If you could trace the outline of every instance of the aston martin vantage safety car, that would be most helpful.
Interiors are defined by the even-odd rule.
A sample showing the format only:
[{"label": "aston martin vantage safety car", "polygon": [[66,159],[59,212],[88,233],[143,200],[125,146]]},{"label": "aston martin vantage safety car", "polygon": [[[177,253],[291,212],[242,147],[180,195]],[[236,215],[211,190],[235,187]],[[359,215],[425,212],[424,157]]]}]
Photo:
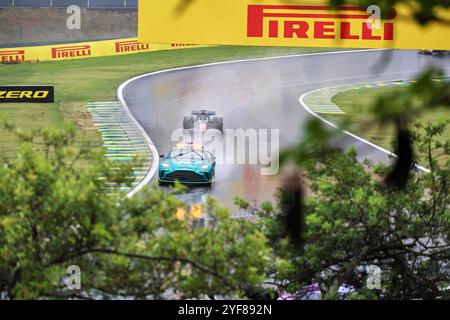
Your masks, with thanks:
[{"label": "aston martin vantage safety car", "polygon": [[215,157],[209,152],[205,150],[203,146],[190,143],[185,144],[177,144],[170,152],[167,156],[161,155],[161,158],[159,168],[159,183],[174,183],[176,180],[183,184],[211,184],[213,178],[215,173],[216,161]]}]

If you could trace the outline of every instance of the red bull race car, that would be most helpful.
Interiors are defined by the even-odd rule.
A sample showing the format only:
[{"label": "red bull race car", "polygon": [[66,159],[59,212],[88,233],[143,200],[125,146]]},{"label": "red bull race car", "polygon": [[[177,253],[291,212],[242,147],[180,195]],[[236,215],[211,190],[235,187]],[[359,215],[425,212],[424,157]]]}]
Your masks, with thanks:
[{"label": "red bull race car", "polygon": [[214,129],[218,130],[223,134],[223,118],[219,117],[216,117],[216,112],[212,111],[201,110],[199,111],[192,111],[190,116],[185,116],[183,120],[183,129],[197,129],[203,132],[210,129]]}]

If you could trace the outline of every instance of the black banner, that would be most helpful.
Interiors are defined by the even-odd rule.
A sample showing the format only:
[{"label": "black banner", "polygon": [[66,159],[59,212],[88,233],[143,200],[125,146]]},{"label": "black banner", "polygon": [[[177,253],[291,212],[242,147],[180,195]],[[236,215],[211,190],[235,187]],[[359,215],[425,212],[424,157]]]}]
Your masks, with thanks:
[{"label": "black banner", "polygon": [[448,301],[235,301],[210,301],[200,300],[178,301],[72,301],[0,301],[0,309],[3,314],[9,311],[17,317],[29,315],[30,310],[35,314],[43,314],[47,320],[56,319],[61,320],[72,319],[95,318],[98,313],[98,318],[107,318],[111,314],[111,318],[124,319],[142,319],[146,320],[161,319],[181,319],[186,320],[235,319],[239,320],[252,319],[301,320],[311,318],[324,318],[332,320],[341,318],[348,319],[354,318],[361,320],[377,318],[384,319],[388,314],[392,314],[389,308],[398,308],[401,318],[408,319],[418,315],[422,312],[429,316],[430,309],[439,314],[448,310]]},{"label": "black banner", "polygon": [[54,103],[54,86],[0,86],[0,103]]}]

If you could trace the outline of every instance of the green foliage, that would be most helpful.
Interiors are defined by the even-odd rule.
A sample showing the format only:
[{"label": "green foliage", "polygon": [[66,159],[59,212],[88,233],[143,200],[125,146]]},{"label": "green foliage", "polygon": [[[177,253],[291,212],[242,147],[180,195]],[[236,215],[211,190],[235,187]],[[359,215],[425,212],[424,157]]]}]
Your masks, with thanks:
[{"label": "green foliage", "polygon": [[[394,86],[367,88],[361,88],[340,93],[333,97],[332,101],[340,107],[347,114],[336,117],[328,117],[331,121],[338,122],[342,119],[349,121],[349,126],[345,129],[351,132],[389,150],[393,150],[394,145],[392,143],[395,139],[395,123],[381,120],[375,122],[373,117],[377,115],[374,103],[381,96],[388,96],[392,99],[383,98],[383,103],[389,104],[389,108],[385,107],[380,103],[376,103],[389,112],[396,109],[392,106],[392,101],[396,101],[396,97],[403,94],[404,91],[411,91],[410,85],[407,86]],[[444,119],[450,119],[450,108],[443,106],[439,108],[438,106],[419,103],[414,102],[405,108],[403,104],[399,106],[404,111],[409,123],[414,124],[417,122],[429,123],[428,122],[438,123]],[[428,157],[428,151],[415,148],[415,158],[417,163],[423,163]],[[437,142],[444,143],[450,139],[450,128],[447,126],[447,130],[442,134]],[[442,90],[434,90],[432,91],[444,92],[448,89],[443,86],[438,84],[438,88],[442,88]],[[421,110],[416,107],[420,104],[426,106]],[[421,94],[414,94],[416,99],[421,99]],[[422,129],[416,128],[417,133],[421,134]],[[445,159],[442,159],[441,165],[444,164]]]},{"label": "green foliage", "polygon": [[[338,284],[347,283],[356,287],[358,294],[351,298],[427,299],[445,297],[443,289],[448,287],[450,254],[449,238],[450,234],[450,161],[443,168],[436,165],[438,159],[431,157],[428,166],[434,170],[428,173],[413,173],[404,190],[394,190],[386,186],[382,179],[390,169],[384,165],[374,165],[369,162],[359,163],[353,150],[346,153],[338,152],[322,154],[307,161],[301,158],[307,179],[311,195],[307,200],[306,231],[303,236],[305,243],[301,251],[289,245],[287,233],[281,231],[283,225],[282,210],[275,208],[269,212],[266,207],[260,211],[264,231],[273,250],[271,277],[284,284],[293,291],[312,282],[319,282],[329,298],[334,298],[333,292]],[[438,151],[443,156],[450,155],[448,145],[436,144],[436,138],[446,129],[444,124],[430,124],[423,128],[423,134],[413,134],[413,142],[422,148]],[[373,291],[367,289],[366,282],[368,276],[366,268],[370,265],[378,265],[382,271],[382,289]]]},{"label": "green foliage", "polygon": [[[176,220],[177,208],[188,208],[174,194],[181,190],[178,185],[171,194],[157,188],[149,189],[133,199],[123,199],[116,195],[105,192],[110,184],[124,184],[130,167],[117,168],[105,159],[103,153],[94,153],[89,149],[80,149],[74,146],[74,128],[69,128],[62,132],[47,130],[35,131],[29,135],[17,132],[22,142],[17,159],[1,160],[0,168],[0,297],[14,299],[75,297],[82,298],[142,298],[181,297],[189,298],[217,294],[239,297],[244,296],[245,287],[257,285],[264,280],[264,271],[269,253],[264,235],[259,231],[257,225],[241,219],[233,219],[228,211],[219,206],[215,201],[209,200],[206,216],[207,227],[199,227],[199,222],[187,213],[183,221]],[[71,265],[79,265],[82,273],[82,288],[78,291],[69,291],[61,279],[66,275],[66,268]],[[33,148],[34,139],[42,141],[39,150]]]},{"label": "green foliage", "polygon": [[447,81],[434,81],[445,76],[443,71],[435,69],[428,69],[419,76],[416,82],[401,91],[395,92],[379,97],[374,105],[373,112],[378,121],[385,121],[400,120],[408,122],[413,122],[417,117],[421,113],[433,108],[436,109],[442,107],[450,107],[450,103],[449,99],[450,93],[450,87]]},{"label": "green foliage", "polygon": [[[335,6],[339,6],[351,3],[357,4],[364,8],[368,7],[371,5],[378,5],[382,9],[382,13],[386,15],[389,13],[391,8],[396,5],[403,4],[412,10],[415,20],[419,23],[423,25],[433,21],[441,21],[442,17],[438,15],[435,9],[438,8],[449,8],[450,4],[448,0],[330,0],[331,5]],[[443,21],[448,23],[448,21],[444,20]]]}]

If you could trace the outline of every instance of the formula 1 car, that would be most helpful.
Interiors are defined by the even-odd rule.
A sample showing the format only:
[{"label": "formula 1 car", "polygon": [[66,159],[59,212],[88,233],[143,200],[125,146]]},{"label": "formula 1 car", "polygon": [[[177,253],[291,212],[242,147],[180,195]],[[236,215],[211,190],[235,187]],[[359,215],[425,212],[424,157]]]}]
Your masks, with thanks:
[{"label": "formula 1 car", "polygon": [[212,111],[201,110],[199,111],[192,111],[190,116],[185,116],[183,120],[183,129],[200,129],[201,131],[205,131],[209,129],[217,129],[223,133],[223,118],[219,117],[216,117],[216,112]]},{"label": "formula 1 car", "polygon": [[215,174],[216,160],[214,156],[209,152],[204,150],[203,145],[196,145],[192,143],[188,143],[186,144],[177,144],[167,156],[161,155],[161,159],[159,167],[159,181],[161,184],[166,183],[174,183],[176,180],[183,184],[211,184]]},{"label": "formula 1 car", "polygon": [[447,51],[443,50],[419,50],[418,52],[419,54],[430,55],[443,55],[447,53]]}]

